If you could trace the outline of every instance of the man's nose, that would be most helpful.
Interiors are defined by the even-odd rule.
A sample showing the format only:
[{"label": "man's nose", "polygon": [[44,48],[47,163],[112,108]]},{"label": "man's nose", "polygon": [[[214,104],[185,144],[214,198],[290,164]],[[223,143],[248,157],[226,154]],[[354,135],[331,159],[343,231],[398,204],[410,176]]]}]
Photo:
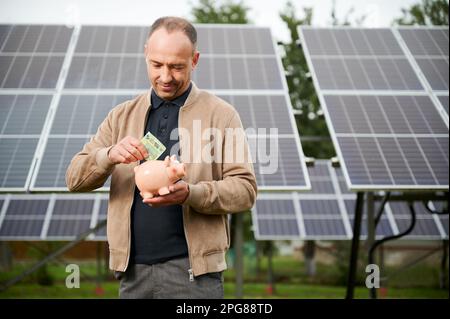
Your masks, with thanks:
[{"label": "man's nose", "polygon": [[163,67],[161,73],[160,78],[163,83],[170,83],[172,80],[172,76],[170,71],[169,68],[165,67]]}]

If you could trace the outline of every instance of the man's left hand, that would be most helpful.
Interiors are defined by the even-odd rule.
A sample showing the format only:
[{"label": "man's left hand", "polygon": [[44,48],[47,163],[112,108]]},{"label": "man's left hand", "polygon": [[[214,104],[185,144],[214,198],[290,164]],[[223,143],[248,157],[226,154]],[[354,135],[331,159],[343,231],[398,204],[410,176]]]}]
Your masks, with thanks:
[{"label": "man's left hand", "polygon": [[148,204],[153,207],[157,207],[171,205],[182,204],[187,198],[189,194],[189,189],[187,183],[183,181],[180,181],[175,184],[169,186],[170,193],[166,195],[159,196],[148,199],[144,199],[142,202]]}]

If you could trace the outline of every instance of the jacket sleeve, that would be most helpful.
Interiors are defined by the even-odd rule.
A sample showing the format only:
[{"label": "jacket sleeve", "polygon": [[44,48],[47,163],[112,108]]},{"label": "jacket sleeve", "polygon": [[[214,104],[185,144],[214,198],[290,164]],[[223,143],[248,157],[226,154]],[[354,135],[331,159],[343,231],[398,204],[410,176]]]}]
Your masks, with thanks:
[{"label": "jacket sleeve", "polygon": [[[184,203],[190,206],[200,213],[211,214],[221,214],[241,212],[251,209],[256,201],[257,191],[257,185],[252,162],[246,137],[238,114],[236,112],[229,123],[228,128],[235,129],[242,134],[240,138],[244,145],[238,145],[239,138],[234,138],[224,133],[224,138],[222,148],[222,180],[214,181],[203,181],[196,184],[189,184],[190,191],[188,197]],[[233,158],[233,154],[229,154],[230,151],[235,153],[242,148],[244,161],[232,161],[230,162],[223,159]]]},{"label": "jacket sleeve", "polygon": [[66,184],[69,190],[73,192],[86,192],[91,191],[103,186],[109,176],[112,172],[115,165],[108,159],[108,152],[111,147],[112,149],[111,111],[99,127],[94,137],[92,137],[90,141],[84,145],[83,149],[73,157],[66,171]]}]

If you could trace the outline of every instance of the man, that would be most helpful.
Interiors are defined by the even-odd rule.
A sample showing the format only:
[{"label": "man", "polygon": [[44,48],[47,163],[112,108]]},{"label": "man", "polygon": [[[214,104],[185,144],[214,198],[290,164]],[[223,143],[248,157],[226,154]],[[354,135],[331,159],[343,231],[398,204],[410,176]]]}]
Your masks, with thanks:
[{"label": "man", "polygon": [[[243,148],[238,147],[239,136],[243,135],[242,125],[239,116],[233,107],[217,97],[196,87],[191,80],[191,74],[199,60],[196,30],[187,20],[174,17],[165,17],[157,20],[151,27],[144,51],[149,79],[152,86],[150,91],[115,107],[100,126],[96,134],[72,160],[66,172],[66,183],[70,191],[85,192],[101,187],[111,174],[110,197],[108,211],[107,234],[110,251],[110,267],[121,280],[119,294],[120,298],[223,298],[223,284],[222,271],[226,269],[225,252],[229,248],[230,236],[227,214],[249,210],[254,204],[257,192],[256,181],[245,135]],[[160,160],[169,155],[178,155],[186,167],[186,177],[169,188],[171,193],[143,201],[135,184],[133,168],[147,157],[147,151],[139,139],[147,132],[151,132],[167,147]],[[213,156],[214,160],[207,159],[204,154]],[[230,138],[229,131],[235,132]]]}]

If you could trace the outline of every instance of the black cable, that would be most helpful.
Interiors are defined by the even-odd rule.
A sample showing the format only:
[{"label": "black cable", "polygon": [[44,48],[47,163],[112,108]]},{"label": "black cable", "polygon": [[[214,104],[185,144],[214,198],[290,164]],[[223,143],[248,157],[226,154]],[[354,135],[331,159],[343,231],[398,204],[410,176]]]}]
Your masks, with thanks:
[{"label": "black cable", "polygon": [[449,214],[448,207],[447,210],[439,211],[431,209],[428,205],[430,201],[423,201],[423,204],[428,212],[432,214],[441,215],[447,215]]},{"label": "black cable", "polygon": [[[412,232],[416,223],[416,213],[415,211],[413,202],[408,202],[408,204],[411,216],[411,222],[409,226],[405,231],[400,233],[396,235],[388,236],[380,240],[375,241],[369,250],[369,264],[373,264],[374,262],[374,253],[376,248],[380,245],[387,241],[388,241],[400,238],[405,236]],[[372,298],[376,298],[376,288],[374,287],[375,288],[371,288],[370,293]]]},{"label": "black cable", "polygon": [[375,231],[381,217],[382,213],[383,213],[385,204],[386,204],[389,199],[391,194],[390,192],[386,192],[386,193],[380,206],[378,212],[374,221],[374,225]]}]

